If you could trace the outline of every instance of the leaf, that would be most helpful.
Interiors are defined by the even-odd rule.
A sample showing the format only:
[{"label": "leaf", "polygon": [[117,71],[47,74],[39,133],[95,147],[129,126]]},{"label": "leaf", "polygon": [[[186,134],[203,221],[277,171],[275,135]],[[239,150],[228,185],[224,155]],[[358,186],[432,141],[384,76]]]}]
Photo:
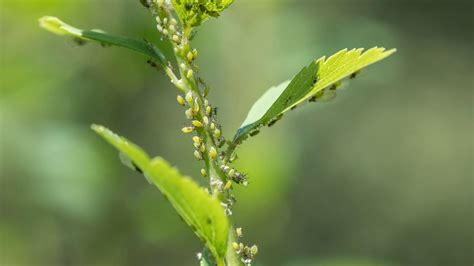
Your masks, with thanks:
[{"label": "leaf", "polygon": [[219,266],[223,266],[227,247],[230,225],[223,208],[218,200],[210,196],[206,190],[198,185],[188,177],[183,176],[178,170],[170,166],[170,164],[163,159],[158,157],[150,160],[149,156],[139,147],[126,139],[117,135],[105,127],[96,125],[92,125],[92,129],[121,152],[127,156],[144,174],[164,195],[183,219],[203,242],[214,257]]},{"label": "leaf", "polygon": [[147,41],[142,41],[126,37],[116,36],[110,35],[99,30],[82,30],[69,25],[55,17],[46,16],[39,19],[40,26],[45,29],[58,35],[69,36],[73,37],[80,41],[96,41],[104,45],[111,45],[126,48],[143,54],[150,57],[155,60],[157,60],[162,65],[166,65],[166,59],[163,53],[154,45]]},{"label": "leaf", "polygon": [[325,101],[335,97],[334,91],[338,86],[341,80],[349,76],[354,75],[364,68],[389,56],[395,52],[395,49],[386,51],[385,48],[379,48],[375,47],[368,50],[363,53],[363,49],[342,50],[327,59],[324,57],[312,62],[309,66],[305,67],[289,82],[287,81],[277,86],[270,88],[252,107],[246,119],[236,133],[233,142],[239,144],[251,134],[258,131],[263,126],[268,125],[270,126],[278,120],[286,112],[301,103],[307,100],[316,101]]},{"label": "leaf", "polygon": [[198,0],[200,1],[192,0],[172,0],[173,5],[185,28],[190,28],[196,27],[203,23],[211,17],[218,17],[222,11],[228,7],[232,4],[234,0]]}]

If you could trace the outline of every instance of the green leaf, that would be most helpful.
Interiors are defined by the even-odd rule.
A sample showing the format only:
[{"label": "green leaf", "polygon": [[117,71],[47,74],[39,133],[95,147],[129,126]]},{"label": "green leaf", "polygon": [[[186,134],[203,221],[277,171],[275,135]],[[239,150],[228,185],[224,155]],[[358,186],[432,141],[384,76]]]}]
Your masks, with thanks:
[{"label": "green leaf", "polygon": [[301,103],[307,100],[314,101],[325,101],[334,97],[335,95],[334,91],[338,86],[341,80],[349,76],[354,75],[364,68],[389,56],[395,52],[395,49],[386,51],[385,48],[378,48],[376,47],[363,52],[363,49],[342,50],[327,59],[324,57],[312,62],[309,66],[303,68],[291,81],[287,81],[277,86],[270,88],[252,107],[247,117],[235,135],[233,142],[239,144],[251,134],[258,131],[262,126],[274,124],[286,112]]},{"label": "green leaf", "polygon": [[130,38],[110,35],[100,30],[82,30],[69,25],[55,17],[46,16],[39,19],[40,26],[45,29],[58,35],[69,36],[73,37],[80,41],[96,41],[104,45],[110,45],[122,47],[141,53],[157,61],[162,65],[166,65],[166,59],[163,53],[154,45],[147,41],[142,41]]},{"label": "green leaf", "polygon": [[178,213],[204,243],[215,259],[218,266],[223,266],[227,248],[230,225],[223,208],[218,200],[210,196],[206,190],[198,185],[188,177],[183,176],[180,172],[163,159],[158,157],[150,160],[149,156],[140,148],[126,139],[115,134],[103,126],[93,125],[92,129],[121,152],[127,156],[144,174],[166,197]]},{"label": "green leaf", "polygon": [[222,11],[228,7],[232,4],[234,0],[174,0],[172,2],[175,9],[177,13],[185,28],[192,28],[198,26],[207,20],[211,17],[218,17]]}]

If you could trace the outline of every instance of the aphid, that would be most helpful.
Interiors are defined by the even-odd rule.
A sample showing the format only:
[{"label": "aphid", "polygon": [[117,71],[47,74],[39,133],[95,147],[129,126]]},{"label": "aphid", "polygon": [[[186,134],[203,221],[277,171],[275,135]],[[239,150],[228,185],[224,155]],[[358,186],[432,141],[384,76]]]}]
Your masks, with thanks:
[{"label": "aphid", "polygon": [[206,116],[204,116],[203,119],[204,124],[207,125],[209,124],[209,118]]},{"label": "aphid", "polygon": [[141,2],[143,6],[147,8],[150,8],[150,2],[149,4],[148,0],[140,0],[140,4]]},{"label": "aphid", "polygon": [[330,86],[329,90],[333,91],[338,89],[341,85],[341,82],[339,81]]},{"label": "aphid", "polygon": [[278,115],[276,118],[275,118],[269,122],[268,127],[271,127],[272,126],[277,122],[283,117],[283,114]]},{"label": "aphid", "polygon": [[295,105],[291,107],[290,110],[293,110],[297,108],[298,106],[299,105]]},{"label": "aphid", "polygon": [[213,116],[217,116],[218,109],[219,108],[215,107],[213,108],[212,109],[212,114]]},{"label": "aphid", "polygon": [[250,136],[253,136],[251,137],[258,135],[260,132],[260,130],[255,130],[250,132]]},{"label": "aphid", "polygon": [[119,155],[120,161],[126,166],[135,171],[139,173],[143,173],[143,172],[128,156],[123,153],[120,152]]},{"label": "aphid", "polygon": [[228,173],[228,176],[231,178],[235,177],[235,172],[236,174],[235,169],[230,169]]},{"label": "aphid", "polygon": [[205,177],[207,176],[207,171],[203,168],[204,169],[200,169],[202,170],[200,171],[202,176]]}]

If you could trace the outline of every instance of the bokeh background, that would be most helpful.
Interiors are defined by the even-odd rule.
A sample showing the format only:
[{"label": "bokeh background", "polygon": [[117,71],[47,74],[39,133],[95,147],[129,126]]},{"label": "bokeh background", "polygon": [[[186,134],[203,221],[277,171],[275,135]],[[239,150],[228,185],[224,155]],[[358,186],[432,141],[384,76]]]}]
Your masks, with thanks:
[{"label": "bokeh background", "polygon": [[[238,0],[218,19],[204,24],[195,40],[200,56],[201,75],[212,87],[210,100],[219,106],[218,115],[227,137],[232,137],[252,104],[267,88],[291,77],[312,59],[331,54],[343,48],[382,46],[399,48],[396,55],[368,69],[331,103],[307,105],[292,112],[274,127],[245,142],[240,150],[239,169],[245,169],[251,178],[251,185],[245,189],[239,188],[234,218],[244,229],[246,243],[257,243],[261,249],[257,265],[311,266],[372,265],[470,265],[474,264],[473,197],[473,2],[469,0],[412,1],[404,0]],[[176,92],[161,74],[148,67],[141,55],[115,48],[105,48],[91,44],[80,48],[71,41],[38,29],[37,20],[42,15],[55,15],[78,27],[103,29],[116,34],[147,38],[159,42],[153,19],[136,0],[1,0],[0,191],[0,265],[198,265],[195,256],[202,245],[153,186],[121,164],[115,151],[88,129],[91,123],[103,124],[133,140],[154,155],[163,156],[188,175],[198,176],[199,163],[194,160],[189,137],[179,133],[185,124],[183,110],[175,102]]]}]

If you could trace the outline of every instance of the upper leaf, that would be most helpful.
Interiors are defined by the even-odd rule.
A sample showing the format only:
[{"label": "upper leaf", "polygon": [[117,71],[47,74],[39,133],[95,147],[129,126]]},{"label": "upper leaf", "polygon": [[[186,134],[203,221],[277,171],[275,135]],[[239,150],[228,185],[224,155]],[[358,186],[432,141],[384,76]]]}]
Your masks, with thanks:
[{"label": "upper leaf", "polygon": [[334,96],[333,90],[337,88],[337,84],[343,79],[356,73],[366,67],[389,56],[397,50],[394,49],[386,51],[385,48],[379,48],[375,47],[366,51],[363,54],[363,49],[342,50],[327,59],[324,57],[312,62],[309,66],[303,68],[291,81],[287,81],[277,86],[270,88],[252,107],[247,117],[235,135],[233,142],[237,144],[242,142],[250,133],[258,131],[263,125],[271,125],[280,118],[287,111],[295,107],[299,104],[309,99],[313,101],[323,100],[330,95]]},{"label": "upper leaf", "polygon": [[110,35],[99,30],[82,30],[69,25],[55,17],[46,16],[39,19],[40,26],[49,31],[59,35],[70,36],[83,41],[96,41],[104,45],[112,45],[126,48],[143,54],[150,57],[155,60],[157,60],[160,64],[165,65],[166,59],[163,53],[154,45],[147,41],[142,41],[130,38]]},{"label": "upper leaf", "polygon": [[200,187],[188,177],[183,176],[180,172],[163,159],[158,157],[151,160],[147,154],[140,148],[126,139],[117,135],[106,128],[101,126],[93,125],[92,129],[129,158],[159,190],[163,193],[178,213],[204,243],[214,257],[219,266],[224,266],[224,259],[227,247],[230,224],[224,211],[218,200],[210,196],[205,189]]},{"label": "upper leaf", "polygon": [[173,5],[185,28],[191,28],[196,27],[211,17],[218,17],[222,11],[232,4],[234,0],[172,0]]}]

